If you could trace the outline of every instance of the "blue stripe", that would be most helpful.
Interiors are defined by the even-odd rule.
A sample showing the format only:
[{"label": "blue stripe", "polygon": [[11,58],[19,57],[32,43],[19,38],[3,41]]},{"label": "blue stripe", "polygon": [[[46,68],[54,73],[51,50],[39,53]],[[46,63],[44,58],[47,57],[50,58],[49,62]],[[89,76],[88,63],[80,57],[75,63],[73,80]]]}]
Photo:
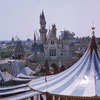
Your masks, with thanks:
[{"label": "blue stripe", "polygon": [[[86,57],[87,56],[89,55],[84,55],[83,60],[81,57],[80,62],[77,66],[72,66],[74,67],[73,71],[71,68],[70,70],[72,70],[66,77],[67,77],[72,74],[72,71],[73,73],[84,60]],[[69,71],[69,69],[64,72],[64,73],[56,75],[57,76],[47,81],[49,82],[57,78],[62,75],[67,73]],[[30,86],[33,87],[46,83],[44,82],[46,81],[34,84],[33,82],[33,85]],[[40,81],[39,79],[38,81]],[[42,80],[43,80],[43,79],[42,78]]]},{"label": "blue stripe", "polygon": [[[80,69],[69,81],[64,84],[62,85],[64,86],[59,86],[61,87],[54,89],[56,90],[51,91],[54,93],[58,93],[62,91],[70,85],[78,76],[81,72],[84,67],[84,66],[86,63],[89,56],[87,56],[82,67]],[[68,74],[62,78],[48,85],[49,88],[50,87],[62,81],[71,75],[76,69],[73,70]],[[37,89],[39,90],[43,90],[47,88],[46,86],[44,86],[40,88]]]},{"label": "blue stripe", "polygon": [[84,79],[85,82],[86,78],[84,77],[89,77],[91,67],[91,63],[93,58],[90,56],[89,63],[85,74],[80,83],[76,88],[71,94],[71,95],[76,96],[82,96],[85,90],[85,88],[88,83],[82,85],[81,83]]},{"label": "blue stripe", "polygon": [[99,60],[99,64],[100,62],[100,51],[98,54]]},{"label": "blue stripe", "polygon": [[99,76],[99,67],[97,63],[96,54],[94,56],[94,63],[95,71],[95,75],[96,77]]},{"label": "blue stripe", "polygon": [[100,78],[96,80],[96,92],[97,96],[99,96],[100,98]]},{"label": "blue stripe", "polygon": [[[99,96],[100,98],[100,74],[99,72],[99,77],[96,78],[96,92],[97,96]],[[100,52],[98,50],[99,54],[98,52],[99,61],[99,63],[100,65]],[[99,68],[99,64],[98,66]]]}]

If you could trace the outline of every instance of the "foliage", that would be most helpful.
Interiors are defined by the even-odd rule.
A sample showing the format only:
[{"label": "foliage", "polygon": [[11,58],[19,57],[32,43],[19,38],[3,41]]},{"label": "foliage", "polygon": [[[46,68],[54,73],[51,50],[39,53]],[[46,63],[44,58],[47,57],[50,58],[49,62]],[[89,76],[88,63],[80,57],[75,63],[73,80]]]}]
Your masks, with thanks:
[{"label": "foliage", "polygon": [[0,51],[0,58],[11,58],[13,54],[13,52],[14,46],[9,46],[5,48],[1,48]]},{"label": "foliage", "polygon": [[11,58],[13,53],[11,50],[7,50],[9,51],[4,51],[0,52],[1,59],[2,58]]}]

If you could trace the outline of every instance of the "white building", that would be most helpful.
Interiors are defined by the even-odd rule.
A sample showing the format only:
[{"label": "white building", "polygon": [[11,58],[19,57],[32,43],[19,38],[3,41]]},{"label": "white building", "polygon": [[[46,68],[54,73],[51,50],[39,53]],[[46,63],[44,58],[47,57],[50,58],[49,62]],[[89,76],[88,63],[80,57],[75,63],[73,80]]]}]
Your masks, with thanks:
[{"label": "white building", "polygon": [[[46,60],[48,60],[50,66],[51,65],[52,67],[52,64],[58,66],[62,67],[59,65],[59,63],[64,66],[66,66],[67,65],[70,54],[70,49],[69,44],[67,40],[62,40],[58,39],[56,35],[57,33],[57,29],[55,23],[53,26],[52,24],[52,29],[49,29],[47,33],[46,24],[46,22],[43,10],[42,13],[40,16],[40,30],[39,28],[40,36],[40,42],[41,40],[40,44],[36,44],[36,43],[32,45],[32,49],[31,50],[34,54],[35,57],[32,58],[36,58],[35,60],[37,59],[38,62],[42,62],[42,63]],[[34,41],[36,41],[35,39]]]}]

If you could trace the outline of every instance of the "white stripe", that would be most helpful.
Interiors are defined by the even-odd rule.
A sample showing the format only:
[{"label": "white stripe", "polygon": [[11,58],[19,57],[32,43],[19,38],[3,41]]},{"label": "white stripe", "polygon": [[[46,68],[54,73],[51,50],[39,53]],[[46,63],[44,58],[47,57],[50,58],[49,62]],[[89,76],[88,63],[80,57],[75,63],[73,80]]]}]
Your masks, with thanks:
[{"label": "white stripe", "polygon": [[95,75],[94,63],[93,59],[95,59],[93,57],[95,56],[92,56],[92,60],[90,72],[89,78],[89,82],[88,85],[87,85],[85,90],[83,96],[95,96],[95,79],[94,81]]},{"label": "white stripe", "polygon": [[[84,67],[84,68],[81,73],[73,83],[67,88],[63,91],[61,92],[62,96],[63,94],[70,95],[76,88],[79,84],[82,84],[80,83],[83,77],[84,76],[87,69],[88,64],[89,62],[89,58],[85,66]],[[82,65],[81,64],[81,66],[82,66]]]},{"label": "white stripe", "polygon": [[40,94],[40,93],[33,91],[27,91],[29,92],[22,93],[12,96],[6,97],[2,99],[0,99],[1,100],[19,100],[26,99],[33,96]]},{"label": "white stripe", "polygon": [[0,92],[0,95],[3,95],[12,94],[25,91],[29,91],[31,89],[28,87],[22,87],[24,88],[20,88],[7,91],[4,92]]}]

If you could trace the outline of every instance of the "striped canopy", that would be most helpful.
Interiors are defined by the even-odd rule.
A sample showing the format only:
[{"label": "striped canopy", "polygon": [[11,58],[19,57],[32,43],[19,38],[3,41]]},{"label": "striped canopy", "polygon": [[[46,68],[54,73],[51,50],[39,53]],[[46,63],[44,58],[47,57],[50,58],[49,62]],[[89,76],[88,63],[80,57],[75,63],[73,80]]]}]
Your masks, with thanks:
[{"label": "striped canopy", "polygon": [[[47,92],[51,94],[57,95],[70,96],[89,97],[93,97],[96,96],[100,97],[100,53],[96,43],[95,37],[93,33],[90,45],[85,53],[80,60],[71,67],[63,72],[60,73],[55,75],[43,77],[39,78],[40,79],[33,80],[30,82],[29,83],[29,87],[30,87],[35,90],[43,92]],[[94,31],[92,32],[94,33]]]},{"label": "striped canopy", "polygon": [[[6,87],[2,87],[4,88],[0,87],[0,100],[23,100],[34,96],[34,98],[37,97],[35,96],[40,94],[40,93],[33,90],[29,88],[27,84],[22,84],[13,86]],[[35,99],[35,100],[36,100],[37,99]]]}]

